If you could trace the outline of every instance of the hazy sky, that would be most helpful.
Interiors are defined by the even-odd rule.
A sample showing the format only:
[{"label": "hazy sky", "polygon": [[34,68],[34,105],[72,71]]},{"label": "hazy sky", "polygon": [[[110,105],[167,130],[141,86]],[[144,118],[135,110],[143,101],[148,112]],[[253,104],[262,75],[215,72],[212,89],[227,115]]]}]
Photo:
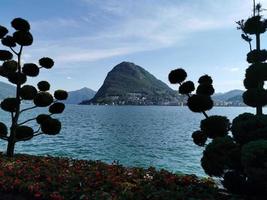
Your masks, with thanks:
[{"label": "hazy sky", "polygon": [[[168,84],[167,76],[170,70],[179,67],[185,68],[191,80],[197,80],[199,76],[207,73],[213,76],[216,92],[221,92],[243,87],[242,82],[245,70],[248,66],[245,60],[249,49],[247,43],[241,40],[240,31],[236,30],[235,22],[252,14],[252,0],[113,0],[1,0],[0,16],[0,24],[10,27],[10,21],[16,17],[21,17],[26,19],[31,23],[34,40],[33,46],[25,48],[24,62],[33,62],[44,56],[52,57],[57,65],[51,70],[42,70],[38,80],[50,80],[53,89],[60,88],[70,90],[75,90],[83,87],[87,87],[97,90],[102,84],[108,72],[117,64],[123,61],[130,61],[143,67],[159,79]],[[261,45],[267,47],[267,40],[263,37]],[[262,0],[263,7],[267,7],[267,0]],[[31,82],[37,82],[33,78]]]}]

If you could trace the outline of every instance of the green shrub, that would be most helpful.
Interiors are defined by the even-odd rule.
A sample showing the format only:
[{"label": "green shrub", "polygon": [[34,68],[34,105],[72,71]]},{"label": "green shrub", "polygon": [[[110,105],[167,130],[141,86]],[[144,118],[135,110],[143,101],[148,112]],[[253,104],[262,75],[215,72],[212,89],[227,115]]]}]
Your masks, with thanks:
[{"label": "green shrub", "polygon": [[[247,55],[247,60],[250,65],[246,70],[244,85],[247,90],[243,94],[243,100],[246,105],[256,108],[256,115],[249,113],[243,113],[233,119],[232,124],[225,116],[210,116],[205,112],[213,108],[211,96],[215,91],[212,85],[213,81],[211,77],[207,75],[201,76],[198,81],[199,85],[196,90],[196,94],[191,94],[190,90],[179,90],[180,93],[188,96],[187,105],[190,110],[194,112],[202,112],[206,118],[201,121],[200,130],[196,131],[192,134],[193,142],[199,146],[205,146],[201,160],[202,167],[208,175],[222,178],[222,182],[225,188],[230,192],[249,196],[253,196],[244,199],[266,199],[267,191],[267,115],[263,114],[263,106],[267,105],[267,90],[264,89],[264,82],[267,78],[267,51],[260,49],[260,35],[266,32],[267,25],[267,20],[262,17],[261,13],[262,9],[259,3],[254,8],[253,16],[245,20],[237,21],[238,27],[242,32],[241,36],[249,45],[250,51]],[[178,81],[169,81],[172,83],[184,84],[186,76],[176,75],[174,69],[170,74],[173,80],[180,80]],[[256,49],[252,49],[252,36],[256,36]],[[207,138],[211,139],[207,145]],[[179,72],[184,71],[179,68]]]}]

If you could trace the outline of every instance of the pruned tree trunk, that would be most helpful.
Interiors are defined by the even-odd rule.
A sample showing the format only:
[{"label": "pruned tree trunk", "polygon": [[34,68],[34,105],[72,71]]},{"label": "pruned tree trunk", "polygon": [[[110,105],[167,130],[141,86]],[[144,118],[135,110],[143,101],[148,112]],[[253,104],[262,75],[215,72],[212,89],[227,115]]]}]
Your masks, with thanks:
[{"label": "pruned tree trunk", "polygon": [[8,141],[7,150],[7,157],[13,157],[14,156],[15,142],[11,140]]},{"label": "pruned tree trunk", "polygon": [[[260,33],[256,34],[256,48],[259,52],[260,50],[260,34],[258,34]],[[262,115],[263,113],[263,111],[262,106],[258,106],[256,109],[256,115]],[[261,89],[262,89],[262,86],[259,84],[258,88]]]}]

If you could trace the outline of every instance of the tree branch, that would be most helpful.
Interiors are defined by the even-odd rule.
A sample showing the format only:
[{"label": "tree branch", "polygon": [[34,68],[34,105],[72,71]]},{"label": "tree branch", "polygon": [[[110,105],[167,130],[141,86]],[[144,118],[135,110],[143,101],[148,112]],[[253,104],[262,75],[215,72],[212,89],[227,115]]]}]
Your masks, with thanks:
[{"label": "tree branch", "polygon": [[31,106],[33,107],[26,108],[21,110],[20,113],[24,112],[25,111],[30,110],[38,107],[36,106]]},{"label": "tree branch", "polygon": [[[210,118],[209,117],[205,111],[202,111],[202,113],[206,118]],[[189,93],[186,94],[189,99],[191,97]],[[178,84],[183,85],[181,83]]]},{"label": "tree branch", "polygon": [[6,136],[0,136],[0,139],[7,141],[8,141],[8,137]]},{"label": "tree branch", "polygon": [[32,136],[34,137],[44,134],[43,132],[40,132],[34,135]]},{"label": "tree branch", "polygon": [[11,112],[11,117],[13,123],[14,120],[14,114],[15,113]]},{"label": "tree branch", "polygon": [[37,117],[26,120],[25,121],[18,124],[20,126],[26,123],[37,119],[35,118]]},{"label": "tree branch", "polygon": [[18,53],[11,47],[10,46],[11,51],[15,54],[18,55]]},{"label": "tree branch", "polygon": [[[35,131],[40,133],[35,134],[31,137],[23,138],[25,139],[16,140],[16,142],[22,141],[26,141],[32,139],[34,137],[44,134],[43,132],[39,132],[39,128],[38,131]],[[35,132],[34,131],[34,133],[35,133]]]},{"label": "tree branch", "polygon": [[41,128],[40,126],[34,133],[36,133],[40,132]]},{"label": "tree branch", "polygon": [[21,44],[20,49],[18,54],[21,55],[22,54],[23,46]]}]

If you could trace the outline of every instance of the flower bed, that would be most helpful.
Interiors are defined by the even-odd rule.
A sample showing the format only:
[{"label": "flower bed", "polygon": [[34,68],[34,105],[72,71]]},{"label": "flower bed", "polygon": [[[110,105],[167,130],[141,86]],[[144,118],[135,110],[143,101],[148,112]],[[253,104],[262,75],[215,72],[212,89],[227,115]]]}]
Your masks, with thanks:
[{"label": "flower bed", "polygon": [[199,179],[194,175],[176,175],[167,171],[163,170],[158,171],[153,168],[144,169],[142,168],[127,168],[120,165],[118,163],[108,164],[98,161],[73,160],[65,158],[47,157],[23,155],[18,155],[13,158],[7,158],[0,154],[0,190],[5,193],[14,195],[19,194],[25,196],[26,199],[42,199],[61,200],[65,199],[86,200],[90,200],[94,199],[101,200],[129,200],[127,199],[139,200],[146,199],[153,200],[202,199],[208,200],[215,199],[230,199],[225,195],[221,194],[211,179]]}]

